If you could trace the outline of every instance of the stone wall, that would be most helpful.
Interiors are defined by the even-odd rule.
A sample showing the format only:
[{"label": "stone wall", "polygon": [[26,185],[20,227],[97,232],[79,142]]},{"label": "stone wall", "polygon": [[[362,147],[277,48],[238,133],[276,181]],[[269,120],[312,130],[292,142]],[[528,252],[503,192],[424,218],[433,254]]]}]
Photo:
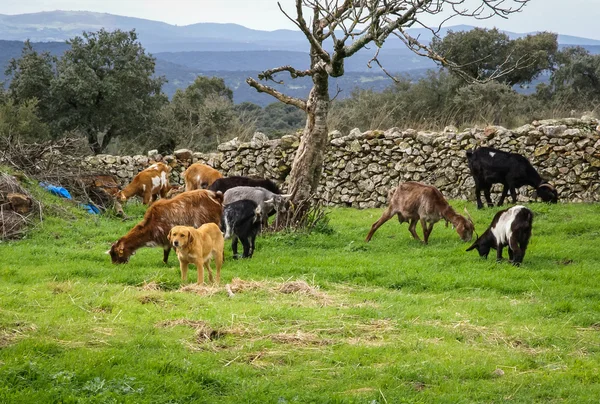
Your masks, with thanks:
[{"label": "stone wall", "polygon": [[[334,130],[329,135],[329,148],[326,153],[323,173],[317,196],[326,204],[357,207],[361,208],[382,206],[386,203],[388,190],[402,181],[418,181],[435,185],[449,198],[474,200],[474,183],[467,166],[465,151],[478,146],[489,146],[526,155],[544,178],[555,184],[561,201],[600,201],[600,128],[598,120],[587,117],[580,119],[573,118],[537,121],[512,130],[496,126],[459,131],[449,126],[442,133],[420,132],[410,129],[402,130],[395,127],[385,131],[362,131],[355,129],[346,135]],[[181,173],[193,162],[202,162],[217,168],[225,175],[253,175],[267,177],[283,184],[291,168],[291,164],[299,142],[298,137],[291,135],[275,140],[268,140],[263,134],[257,133],[250,142],[244,143],[235,140],[219,145],[217,153],[203,154],[180,149],[174,155],[160,156],[153,150],[146,156],[115,156],[105,155],[91,156],[79,161],[71,159],[65,164],[75,164],[84,171],[107,172],[115,174],[123,184],[129,182],[136,173],[155,161],[163,161],[173,166],[172,183],[182,183]],[[528,200],[533,190],[521,188],[519,199]]]}]

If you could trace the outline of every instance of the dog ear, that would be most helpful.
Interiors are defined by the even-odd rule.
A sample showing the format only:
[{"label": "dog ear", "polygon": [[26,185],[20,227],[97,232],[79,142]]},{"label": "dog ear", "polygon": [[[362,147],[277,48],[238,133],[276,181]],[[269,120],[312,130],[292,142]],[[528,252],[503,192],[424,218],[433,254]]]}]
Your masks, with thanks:
[{"label": "dog ear", "polygon": [[188,244],[192,244],[194,240],[194,237],[191,230],[188,230]]},{"label": "dog ear", "polygon": [[171,242],[172,234],[172,229],[171,229],[168,234],[167,237],[168,241]]}]

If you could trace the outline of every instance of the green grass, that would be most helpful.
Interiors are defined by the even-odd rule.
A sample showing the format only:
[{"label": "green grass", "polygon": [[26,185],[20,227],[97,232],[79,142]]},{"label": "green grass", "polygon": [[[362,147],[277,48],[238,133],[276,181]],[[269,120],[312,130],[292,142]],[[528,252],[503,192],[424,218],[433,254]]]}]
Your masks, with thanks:
[{"label": "green grass", "polygon": [[[23,241],[0,244],[0,402],[128,402],[132,403],[243,402],[277,403],[336,402],[382,403],[415,402],[597,402],[600,392],[600,204],[530,204],[535,214],[533,236],[522,267],[495,262],[493,252],[487,262],[465,248],[455,232],[438,222],[426,247],[411,239],[406,226],[391,220],[380,229],[368,245],[362,241],[382,210],[333,209],[330,215],[333,234],[274,234],[259,238],[254,259],[233,261],[227,244],[222,285],[236,278],[261,282],[229,298],[223,289],[180,290],[180,273],[174,253],[168,266],[161,264],[161,250],[140,249],[127,265],[114,266],[104,252],[144,214],[141,205],[128,205],[125,210],[135,219],[125,222],[109,217],[94,217],[58,206],[53,198],[45,197],[49,210],[43,224]],[[281,293],[276,289],[281,283],[303,279],[316,288],[313,293]],[[475,211],[468,203],[480,234],[498,209]],[[455,201],[453,205],[462,210],[465,202]],[[156,290],[143,285],[159,285]]]}]

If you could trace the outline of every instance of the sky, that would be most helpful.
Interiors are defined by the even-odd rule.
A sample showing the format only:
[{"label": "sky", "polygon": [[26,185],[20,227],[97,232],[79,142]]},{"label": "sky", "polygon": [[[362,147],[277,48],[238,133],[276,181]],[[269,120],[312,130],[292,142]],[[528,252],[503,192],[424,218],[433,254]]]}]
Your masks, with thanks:
[{"label": "sky", "polygon": [[[0,0],[0,14],[17,14],[59,10],[93,11],[156,20],[178,25],[184,25],[203,22],[234,23],[259,30],[295,29],[294,25],[280,12],[276,0]],[[465,24],[490,28],[494,26],[504,30],[521,33],[539,31],[548,31],[600,40],[600,0],[531,0],[521,13],[511,15],[508,20],[497,17],[488,20],[452,19],[446,26]],[[294,0],[279,0],[284,8],[293,13]],[[464,0],[468,4],[480,3],[482,0]]]}]

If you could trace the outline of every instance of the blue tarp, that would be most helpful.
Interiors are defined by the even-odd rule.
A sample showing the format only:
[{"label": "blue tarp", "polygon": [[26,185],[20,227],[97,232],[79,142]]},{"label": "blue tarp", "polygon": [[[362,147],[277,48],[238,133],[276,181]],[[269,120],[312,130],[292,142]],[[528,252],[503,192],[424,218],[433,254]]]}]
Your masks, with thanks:
[{"label": "blue tarp", "polygon": [[40,182],[40,186],[44,188],[54,195],[68,199],[72,199],[72,198],[68,190],[62,187],[49,184],[44,182]]}]

